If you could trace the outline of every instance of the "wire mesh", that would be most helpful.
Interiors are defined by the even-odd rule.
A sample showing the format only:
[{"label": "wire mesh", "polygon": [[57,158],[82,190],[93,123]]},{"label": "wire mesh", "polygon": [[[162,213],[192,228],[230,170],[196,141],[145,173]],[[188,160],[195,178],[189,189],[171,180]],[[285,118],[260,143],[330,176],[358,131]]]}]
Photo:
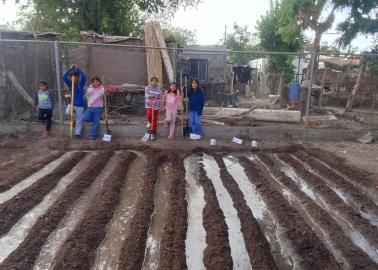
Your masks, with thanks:
[{"label": "wire mesh", "polygon": [[[307,104],[309,109],[308,116],[334,115],[346,117],[350,114],[357,114],[362,118],[378,122],[378,55],[332,55],[319,53],[315,55],[313,81],[309,84],[312,54],[307,52],[288,53],[282,52],[231,52],[221,45],[214,46],[188,46],[184,48],[168,47],[169,56],[174,70],[174,78],[182,90],[190,86],[190,79],[198,79],[205,95],[206,107],[215,109],[219,117],[219,108],[237,108],[242,109],[239,114],[224,115],[220,118],[205,115],[208,119],[219,120],[226,124],[241,125],[250,124],[248,111],[255,109],[288,110],[300,111],[302,116],[306,115]],[[65,42],[0,40],[0,119],[14,121],[37,121],[37,115],[33,101],[39,80],[46,80],[58,104],[58,95],[61,89],[62,99],[62,111],[56,105],[53,116],[57,122],[61,117],[67,120],[65,110],[70,102],[70,87],[63,83],[62,76],[72,63],[78,65],[86,75],[86,88],[91,82],[91,78],[95,76],[100,77],[105,85],[111,123],[145,123],[144,90],[148,83],[146,49],[162,50],[159,48],[146,47],[141,39],[128,39],[121,43],[111,44],[88,42]],[[164,91],[168,89],[170,81],[163,66],[163,77],[159,79],[160,88]]]}]

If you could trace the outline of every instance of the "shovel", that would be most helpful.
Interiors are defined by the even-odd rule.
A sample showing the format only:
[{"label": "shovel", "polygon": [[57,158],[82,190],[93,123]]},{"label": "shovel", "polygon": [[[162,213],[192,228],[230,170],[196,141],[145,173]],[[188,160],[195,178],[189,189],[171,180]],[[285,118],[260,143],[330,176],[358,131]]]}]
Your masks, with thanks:
[{"label": "shovel", "polygon": [[106,142],[110,142],[112,137],[112,133],[110,129],[109,130],[108,117],[108,113],[107,98],[107,94],[105,86],[105,83],[104,85],[104,107],[105,119],[106,131],[103,137],[103,141]]}]

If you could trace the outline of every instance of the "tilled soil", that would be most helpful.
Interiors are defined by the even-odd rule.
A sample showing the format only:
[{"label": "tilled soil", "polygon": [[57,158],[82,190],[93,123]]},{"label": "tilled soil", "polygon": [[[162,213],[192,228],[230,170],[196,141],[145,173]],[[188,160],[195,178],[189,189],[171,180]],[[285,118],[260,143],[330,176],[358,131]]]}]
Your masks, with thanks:
[{"label": "tilled soil", "polygon": [[[256,152],[251,152],[242,147],[222,146],[211,148],[205,146],[193,147],[189,145],[164,146],[156,144],[99,143],[87,144],[82,142],[76,147],[69,143],[60,142],[64,147],[29,160],[30,164],[37,164],[29,171],[25,170],[12,180],[8,171],[6,180],[0,181],[0,196],[18,184],[25,186],[8,194],[0,205],[0,269],[46,269],[36,267],[36,260],[44,259],[42,249],[49,249],[46,244],[61,226],[68,226],[67,219],[84,200],[80,198],[89,198],[76,222],[72,222],[64,237],[56,237],[54,258],[48,269],[107,269],[105,265],[97,262],[98,256],[118,254],[115,262],[112,258],[112,269],[187,269],[193,259],[187,253],[190,241],[200,241],[201,252],[196,261],[202,260],[205,269],[242,269],[248,265],[248,269],[370,269],[377,269],[378,258],[377,247],[377,218],[378,208],[367,173],[345,164],[343,160],[327,152],[301,146],[265,147]],[[24,237],[12,235],[21,230],[24,217],[41,206],[45,199],[72,171],[76,173],[47,210],[35,222],[28,231],[22,231]],[[77,150],[48,173],[27,185],[24,180],[68,151]],[[195,193],[188,192],[189,178],[192,191],[203,195],[203,205],[198,205],[202,212],[199,219],[188,213],[188,202]],[[6,168],[10,163],[22,170],[22,155],[18,153],[13,160],[0,159],[0,168]],[[197,173],[187,176],[183,159],[196,155],[196,161],[185,166],[194,166]],[[20,242],[11,253],[3,253],[8,241],[16,238]],[[252,198],[247,194],[255,194],[255,199],[260,200],[258,212],[247,198]],[[233,160],[243,174],[231,169]],[[188,224],[191,224],[191,240],[187,242]],[[196,231],[205,233],[196,239]],[[210,157],[214,166],[207,166]],[[118,243],[112,247],[112,237]],[[235,239],[239,239],[241,243],[235,244]],[[127,193],[131,198],[125,200]]]},{"label": "tilled soil", "polygon": [[32,185],[19,193],[16,196],[0,205],[0,236],[8,232],[13,225],[27,212],[37,204],[42,201],[45,195],[51,191],[60,179],[60,178],[69,173],[69,172],[86,153],[79,152],[74,154],[71,158],[62,162],[55,170],[44,177],[37,182]]}]

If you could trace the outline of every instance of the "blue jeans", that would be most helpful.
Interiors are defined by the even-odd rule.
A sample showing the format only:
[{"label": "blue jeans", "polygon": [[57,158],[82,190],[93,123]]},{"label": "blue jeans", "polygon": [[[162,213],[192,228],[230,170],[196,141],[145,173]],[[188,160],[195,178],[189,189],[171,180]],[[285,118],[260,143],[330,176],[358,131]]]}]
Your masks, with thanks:
[{"label": "blue jeans", "polygon": [[191,133],[199,135],[203,136],[202,135],[202,130],[201,119],[201,115],[200,115],[195,111],[189,111],[189,116],[191,128]]},{"label": "blue jeans", "polygon": [[89,133],[89,137],[91,138],[95,138],[97,137],[97,133],[100,123],[100,119],[102,114],[103,108],[101,107],[89,107],[84,113],[83,118],[82,116],[82,121],[88,122],[92,122],[91,128]]},{"label": "blue jeans", "polygon": [[75,134],[77,135],[81,135],[82,123],[82,119],[84,112],[84,107],[80,107],[74,106],[75,118]]}]

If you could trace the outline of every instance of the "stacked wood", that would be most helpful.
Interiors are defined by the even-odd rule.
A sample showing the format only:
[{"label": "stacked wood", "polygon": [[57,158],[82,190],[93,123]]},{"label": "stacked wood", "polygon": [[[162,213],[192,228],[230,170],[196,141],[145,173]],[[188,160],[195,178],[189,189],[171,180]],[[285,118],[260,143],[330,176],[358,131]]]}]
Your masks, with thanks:
[{"label": "stacked wood", "polygon": [[[159,79],[160,85],[163,85],[163,81],[162,58],[161,53],[159,49],[146,49],[147,70],[148,78],[148,82],[149,84],[149,79],[153,77],[157,77]],[[145,24],[145,46],[159,47],[159,43],[156,35],[155,28],[155,23],[151,22]]]},{"label": "stacked wood", "polygon": [[[161,53],[166,71],[169,81],[172,82],[174,81],[174,73],[172,64],[167,49],[161,49]],[[166,44],[162,33],[161,28],[159,23],[155,23],[154,26],[155,31],[158,42],[160,47],[165,48],[166,48]]]}]

